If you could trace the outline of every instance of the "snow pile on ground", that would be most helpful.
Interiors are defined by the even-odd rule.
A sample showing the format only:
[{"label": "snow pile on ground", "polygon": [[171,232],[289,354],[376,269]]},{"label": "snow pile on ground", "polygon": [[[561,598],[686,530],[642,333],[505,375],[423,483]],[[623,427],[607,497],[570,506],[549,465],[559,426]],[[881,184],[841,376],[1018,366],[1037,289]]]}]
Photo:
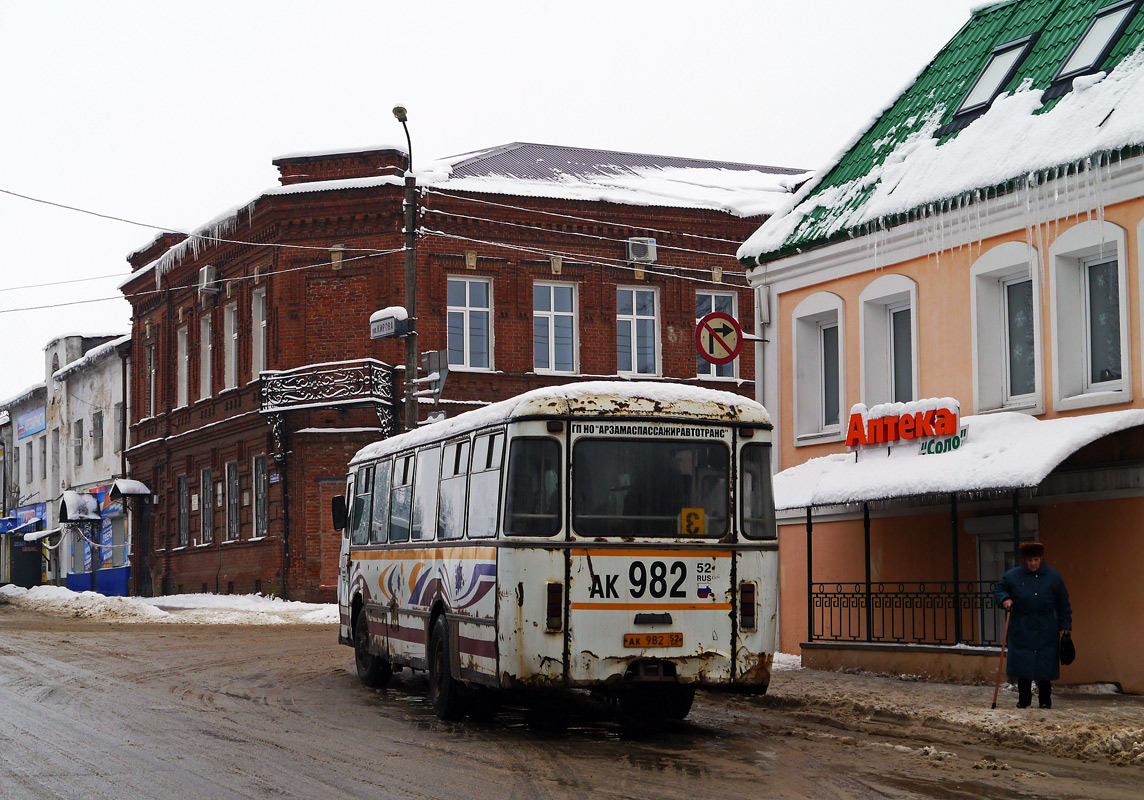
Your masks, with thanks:
[{"label": "snow pile on ground", "polygon": [[801,656],[775,652],[772,667],[773,670],[795,670],[802,669],[802,660]]},{"label": "snow pile on ground", "polygon": [[10,585],[0,587],[0,605],[7,604],[31,610],[95,620],[119,622],[156,622],[163,623],[264,625],[285,624],[337,624],[338,614],[336,605],[297,602],[259,595],[184,594],[150,598],[136,597],[109,597],[89,591],[79,592],[56,586],[40,586],[29,589]]},{"label": "snow pile on ground", "polygon": [[917,729],[948,743],[990,742],[1043,754],[1144,768],[1144,697],[1122,694],[1109,684],[1075,685],[1055,684],[1052,709],[1015,709],[1016,690],[1014,685],[1002,684],[996,709],[992,709],[993,686],[935,682],[905,676],[853,671],[827,671],[780,666],[797,662],[797,657],[776,654],[774,674],[767,694],[746,702],[798,710],[816,718],[828,718],[845,727],[875,735],[891,730],[908,734]]}]

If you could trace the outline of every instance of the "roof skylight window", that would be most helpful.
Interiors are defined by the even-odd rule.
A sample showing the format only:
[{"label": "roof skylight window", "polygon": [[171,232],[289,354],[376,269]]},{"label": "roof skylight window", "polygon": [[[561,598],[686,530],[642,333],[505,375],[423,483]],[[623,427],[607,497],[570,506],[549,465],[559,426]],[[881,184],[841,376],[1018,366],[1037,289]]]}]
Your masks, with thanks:
[{"label": "roof skylight window", "polygon": [[957,110],[955,117],[980,111],[984,111],[1012,78],[1036,36],[1028,36],[1020,39],[1005,43],[995,48],[990,59],[978,79]]},{"label": "roof skylight window", "polygon": [[1097,71],[1126,27],[1131,18],[1139,8],[1140,0],[1121,0],[1099,9],[1087,30],[1054,79],[1054,86],[1059,81],[1067,81],[1077,76]]}]

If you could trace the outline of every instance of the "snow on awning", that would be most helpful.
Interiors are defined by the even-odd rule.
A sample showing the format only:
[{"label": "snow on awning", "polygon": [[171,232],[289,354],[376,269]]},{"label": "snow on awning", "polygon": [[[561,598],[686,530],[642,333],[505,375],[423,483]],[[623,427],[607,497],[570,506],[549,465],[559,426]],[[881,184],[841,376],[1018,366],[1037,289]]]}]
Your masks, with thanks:
[{"label": "snow on awning", "polygon": [[51,535],[61,533],[61,529],[59,527],[49,530],[31,532],[24,534],[23,539],[27,542],[32,542],[41,540]]},{"label": "snow on awning", "polygon": [[33,517],[25,522],[10,529],[8,532],[13,534],[20,533],[29,530],[37,524],[43,522],[43,519],[39,517]]},{"label": "snow on awning", "polygon": [[898,444],[887,454],[872,458],[869,453],[856,460],[854,453],[839,453],[811,460],[774,475],[774,493],[777,510],[784,510],[964,493],[991,492],[1035,488],[1063,461],[1081,448],[1103,437],[1144,424],[1144,408],[1040,421],[1023,413],[1010,412],[964,417],[960,425],[969,431],[965,440],[956,450],[922,456],[916,446]]},{"label": "snow on awning", "polygon": [[131,479],[120,478],[115,480],[109,492],[109,497],[113,500],[126,496],[150,495],[151,491],[143,482]]},{"label": "snow on awning", "polygon": [[59,522],[64,523],[85,520],[101,520],[98,501],[95,495],[68,490],[63,493],[60,507]]}]

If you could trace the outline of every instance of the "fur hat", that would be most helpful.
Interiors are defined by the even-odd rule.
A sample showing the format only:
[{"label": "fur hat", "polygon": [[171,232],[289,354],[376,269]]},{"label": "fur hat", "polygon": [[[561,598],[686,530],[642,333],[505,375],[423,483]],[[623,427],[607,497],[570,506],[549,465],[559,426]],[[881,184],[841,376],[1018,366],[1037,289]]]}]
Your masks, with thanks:
[{"label": "fur hat", "polygon": [[1044,553],[1044,545],[1040,542],[1024,542],[1020,544],[1020,556],[1022,560],[1028,558],[1043,557]]}]

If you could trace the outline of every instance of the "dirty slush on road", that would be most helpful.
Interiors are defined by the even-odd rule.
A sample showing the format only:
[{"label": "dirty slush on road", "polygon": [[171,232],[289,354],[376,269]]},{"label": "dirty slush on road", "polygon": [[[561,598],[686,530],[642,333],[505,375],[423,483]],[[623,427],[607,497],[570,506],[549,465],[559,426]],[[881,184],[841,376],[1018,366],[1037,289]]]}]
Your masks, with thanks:
[{"label": "dirty slush on road", "polygon": [[[780,656],[769,693],[762,696],[701,692],[687,721],[632,734],[609,707],[578,694],[565,725],[547,726],[525,707],[509,704],[493,724],[439,722],[431,712],[424,675],[405,671],[384,691],[360,686],[345,648],[337,647],[330,625],[243,626],[140,622],[129,624],[51,615],[0,604],[0,731],[9,743],[0,764],[0,795],[16,797],[101,797],[148,797],[165,785],[176,798],[195,785],[213,796],[247,796],[255,788],[284,796],[369,797],[639,797],[756,796],[764,785],[769,797],[965,797],[1138,798],[1144,777],[1139,755],[1144,748],[1144,707],[1138,698],[1061,687],[1059,709],[1017,712],[1012,692],[1002,693],[1003,707],[990,711],[991,687],[931,683],[892,676],[832,673],[801,669],[796,658]],[[74,748],[60,746],[78,724],[93,735],[81,758],[92,769],[76,768]]]}]

